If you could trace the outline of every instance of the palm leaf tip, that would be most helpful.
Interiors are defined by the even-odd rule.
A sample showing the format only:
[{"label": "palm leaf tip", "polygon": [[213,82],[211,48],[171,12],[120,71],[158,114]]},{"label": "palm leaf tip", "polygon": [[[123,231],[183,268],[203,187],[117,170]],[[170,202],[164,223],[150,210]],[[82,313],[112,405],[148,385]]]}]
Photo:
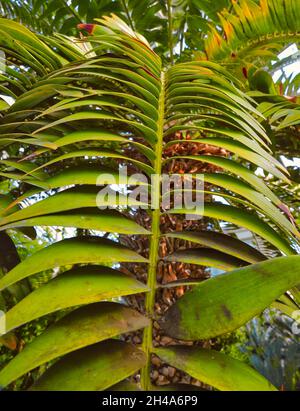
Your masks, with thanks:
[{"label": "palm leaf tip", "polygon": [[89,35],[93,34],[96,25],[95,24],[81,23],[77,25],[77,27],[79,30],[83,30],[87,31]]}]

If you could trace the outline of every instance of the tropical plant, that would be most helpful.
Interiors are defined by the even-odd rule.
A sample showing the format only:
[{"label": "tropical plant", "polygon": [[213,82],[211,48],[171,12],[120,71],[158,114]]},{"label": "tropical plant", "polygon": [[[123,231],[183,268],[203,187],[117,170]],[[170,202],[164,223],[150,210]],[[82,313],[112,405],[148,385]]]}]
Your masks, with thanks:
[{"label": "tropical plant", "polygon": [[[44,364],[49,366],[30,389],[37,390],[104,390],[122,381],[117,389],[138,389],[138,385],[126,382],[127,377],[139,373],[141,389],[151,389],[151,357],[156,354],[161,360],[218,389],[237,390],[275,390],[274,386],[246,364],[216,351],[184,344],[180,342],[205,340],[233,331],[271,305],[290,313],[299,309],[299,256],[295,255],[299,236],[289,210],[256,172],[258,167],[289,184],[288,172],[271,153],[269,137],[261,123],[265,117],[257,110],[255,101],[244,93],[241,82],[221,66],[209,61],[191,61],[164,67],[160,58],[145,39],[116,16],[99,19],[99,25],[85,26],[92,36],[78,40],[64,36],[38,37],[23,26],[9,20],[0,20],[1,47],[7,57],[6,73],[1,74],[1,93],[15,100],[11,107],[5,98],[1,107],[1,178],[15,182],[20,192],[19,198],[1,197],[1,231],[40,226],[60,226],[88,230],[88,234],[66,239],[47,246],[6,270],[0,281],[0,290],[4,293],[16,294],[16,287],[21,287],[22,295],[15,295],[16,304],[6,312],[6,332],[1,342],[11,348],[18,346],[18,329],[33,320],[55,312],[62,313],[56,321],[16,355],[0,372],[0,386],[6,387],[19,377]],[[160,206],[167,195],[174,200],[175,187],[162,192],[160,178],[171,162],[180,164],[186,160],[215,166],[214,172],[204,172],[205,186],[201,189],[206,199],[203,210]],[[161,284],[156,277],[158,265],[171,262],[222,268],[227,273],[201,282],[192,278]],[[221,221],[227,221],[251,230],[273,246],[280,257],[270,259],[249,245],[221,232]],[[209,230],[164,232],[161,218],[199,213],[212,220]],[[193,287],[160,316],[155,310],[156,294],[164,288],[180,287]],[[144,186],[152,193],[145,205],[144,196],[135,199],[108,187],[112,181],[124,185],[124,178],[117,173],[119,164],[126,164],[133,175],[125,182],[130,193]],[[175,238],[193,243],[194,247],[178,251],[160,260],[161,238]],[[120,243],[121,236],[149,236],[149,251],[146,257]],[[153,323],[158,320],[163,333],[180,341],[172,347],[154,347],[153,342]],[[30,291],[30,281],[36,273],[61,267],[59,273],[36,289]],[[123,272],[122,263],[134,263],[146,268],[146,283]],[[144,328],[142,346],[131,345],[118,336]],[[152,226],[146,227],[135,221],[136,207],[147,206]],[[145,298],[145,305],[139,311],[126,304],[126,297],[142,294]],[[221,155],[208,155],[202,147],[222,147]],[[45,193],[45,198],[32,202],[31,197]],[[214,201],[214,194],[226,200],[226,204]],[[199,187],[194,185],[189,190],[195,195]],[[98,209],[108,205],[115,209]]]},{"label": "tropical plant", "polygon": [[299,8],[296,2],[292,0],[285,2],[281,0],[261,0],[257,1],[249,0],[241,0],[239,1],[232,1],[233,12],[225,8],[219,15],[222,30],[212,27],[205,44],[205,52],[209,59],[216,61],[222,60],[235,65],[241,60],[253,64],[269,63],[271,58],[277,58],[278,51],[285,44],[299,41]]},{"label": "tropical plant", "polygon": [[46,35],[57,32],[69,35],[76,35],[76,25],[84,21],[92,21],[97,16],[107,15],[113,13],[121,18],[134,30],[146,36],[152,47],[158,51],[161,56],[165,53],[172,53],[172,49],[180,41],[179,54],[183,52],[184,48],[192,50],[202,48],[205,34],[209,29],[210,24],[216,25],[218,21],[217,13],[229,4],[229,0],[220,0],[216,3],[209,0],[103,0],[75,0],[69,1],[63,0],[50,0],[46,2],[39,0],[28,0],[24,1],[14,0],[0,0],[0,14],[4,17],[14,19],[32,29]]}]

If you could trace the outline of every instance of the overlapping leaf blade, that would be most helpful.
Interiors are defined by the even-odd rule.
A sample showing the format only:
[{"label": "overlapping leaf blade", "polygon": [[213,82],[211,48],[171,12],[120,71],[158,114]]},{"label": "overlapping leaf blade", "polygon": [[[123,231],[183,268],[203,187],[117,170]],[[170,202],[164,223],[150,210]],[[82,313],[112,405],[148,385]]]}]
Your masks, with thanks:
[{"label": "overlapping leaf blade", "polygon": [[81,348],[116,336],[125,332],[129,332],[147,326],[150,321],[137,312],[120,304],[105,302],[107,303],[97,303],[85,306],[72,312],[61,319],[37,338],[12,360],[0,373],[0,386],[5,387],[17,378],[44,363]]},{"label": "overlapping leaf blade", "polygon": [[281,257],[262,262],[229,272],[208,280],[195,287],[191,292],[187,293],[170,308],[162,319],[162,326],[169,335],[182,339],[191,340],[205,339],[221,335],[234,330],[258,314],[288,289],[299,283],[299,272],[300,256],[293,256],[289,257]]}]

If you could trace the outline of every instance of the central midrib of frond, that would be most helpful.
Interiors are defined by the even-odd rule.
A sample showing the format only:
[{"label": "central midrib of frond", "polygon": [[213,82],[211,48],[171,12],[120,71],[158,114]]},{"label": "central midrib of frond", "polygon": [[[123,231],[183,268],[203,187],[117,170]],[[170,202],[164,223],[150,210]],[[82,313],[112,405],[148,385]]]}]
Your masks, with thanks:
[{"label": "central midrib of frond", "polygon": [[[161,87],[158,105],[157,134],[157,140],[155,150],[155,158],[154,167],[155,173],[154,180],[154,186],[152,190],[155,205],[152,215],[152,232],[149,251],[149,264],[147,286],[149,287],[149,291],[146,295],[145,307],[147,315],[151,318],[154,313],[155,296],[156,292],[156,279],[157,265],[159,257],[158,253],[160,234],[160,218],[161,214],[159,205],[160,199],[160,179],[162,163],[163,141],[163,137],[165,113],[165,71],[161,71]],[[150,390],[150,376],[151,358],[152,342],[153,322],[151,321],[149,326],[145,328],[144,332],[143,345],[144,350],[147,356],[147,363],[141,373],[141,380],[142,388],[146,390]]]},{"label": "central midrib of frond", "polygon": [[[269,44],[273,44],[275,41],[286,44],[288,38],[290,42],[297,41],[299,41],[300,36],[300,32],[289,32],[288,34],[285,32],[278,33],[274,32],[269,34],[260,36],[256,39],[251,39],[247,42],[246,42],[244,46],[241,44],[239,48],[237,50],[238,53],[240,53],[240,58],[242,58],[244,54],[245,55],[255,47],[264,46]],[[229,56],[228,59],[232,59],[232,56]]]}]

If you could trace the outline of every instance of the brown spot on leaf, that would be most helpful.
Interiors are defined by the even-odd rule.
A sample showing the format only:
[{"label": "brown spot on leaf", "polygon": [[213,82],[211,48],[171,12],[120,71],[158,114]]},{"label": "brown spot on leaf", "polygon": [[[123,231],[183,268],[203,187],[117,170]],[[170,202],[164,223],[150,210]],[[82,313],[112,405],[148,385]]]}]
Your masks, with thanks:
[{"label": "brown spot on leaf", "polygon": [[231,312],[225,304],[224,303],[221,307],[223,313],[225,317],[229,320],[231,320],[233,317]]},{"label": "brown spot on leaf", "polygon": [[167,311],[165,315],[159,322],[160,325],[162,329],[167,335],[172,337],[175,338],[180,338],[180,326],[181,314],[179,309],[177,305],[175,304]]}]

